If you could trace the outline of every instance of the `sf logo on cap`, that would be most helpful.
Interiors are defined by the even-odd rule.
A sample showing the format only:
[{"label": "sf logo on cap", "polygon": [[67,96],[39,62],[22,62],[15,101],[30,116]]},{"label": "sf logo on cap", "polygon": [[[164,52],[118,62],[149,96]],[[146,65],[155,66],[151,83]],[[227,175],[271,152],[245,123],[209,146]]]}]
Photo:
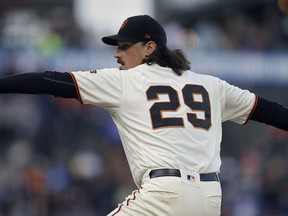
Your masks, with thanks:
[{"label": "sf logo on cap", "polygon": [[122,24],[120,27],[120,29],[123,29],[126,25],[128,21],[128,19],[126,19]]}]

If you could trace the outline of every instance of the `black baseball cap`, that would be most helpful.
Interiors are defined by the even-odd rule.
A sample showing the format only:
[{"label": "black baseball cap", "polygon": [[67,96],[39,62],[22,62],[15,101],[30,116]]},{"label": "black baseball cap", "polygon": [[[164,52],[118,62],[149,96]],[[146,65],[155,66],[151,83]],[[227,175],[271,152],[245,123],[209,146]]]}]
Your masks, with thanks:
[{"label": "black baseball cap", "polygon": [[166,45],[167,41],[166,33],[163,27],[154,19],[148,15],[139,15],[137,16],[133,16],[126,19],[122,24],[118,32],[118,34],[104,37],[103,36],[102,41],[106,44],[116,46],[118,41],[127,42],[135,42],[145,41],[143,42],[153,41],[157,44],[164,45]]}]

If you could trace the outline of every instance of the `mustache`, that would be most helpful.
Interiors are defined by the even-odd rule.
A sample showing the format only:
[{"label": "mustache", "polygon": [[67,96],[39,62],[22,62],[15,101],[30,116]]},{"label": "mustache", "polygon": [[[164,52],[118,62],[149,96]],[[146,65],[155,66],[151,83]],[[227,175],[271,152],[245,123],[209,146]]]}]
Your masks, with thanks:
[{"label": "mustache", "polygon": [[122,60],[118,59],[117,58],[117,63],[123,65],[124,63]]}]

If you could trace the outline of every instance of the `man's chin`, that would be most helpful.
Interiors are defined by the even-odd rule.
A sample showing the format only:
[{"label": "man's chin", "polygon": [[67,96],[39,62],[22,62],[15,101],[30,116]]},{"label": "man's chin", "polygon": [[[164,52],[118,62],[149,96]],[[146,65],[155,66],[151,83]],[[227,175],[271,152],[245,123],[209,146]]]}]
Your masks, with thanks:
[{"label": "man's chin", "polygon": [[125,66],[123,65],[122,65],[118,68],[121,70],[126,70]]}]

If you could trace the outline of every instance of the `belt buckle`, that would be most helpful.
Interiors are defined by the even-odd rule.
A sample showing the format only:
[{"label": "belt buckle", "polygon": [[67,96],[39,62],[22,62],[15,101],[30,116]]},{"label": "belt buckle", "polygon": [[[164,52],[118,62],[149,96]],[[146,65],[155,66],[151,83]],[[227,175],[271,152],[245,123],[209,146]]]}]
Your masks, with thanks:
[{"label": "belt buckle", "polygon": [[191,175],[187,174],[187,180],[192,181],[190,182],[195,182],[196,180],[195,176],[193,175]]}]

